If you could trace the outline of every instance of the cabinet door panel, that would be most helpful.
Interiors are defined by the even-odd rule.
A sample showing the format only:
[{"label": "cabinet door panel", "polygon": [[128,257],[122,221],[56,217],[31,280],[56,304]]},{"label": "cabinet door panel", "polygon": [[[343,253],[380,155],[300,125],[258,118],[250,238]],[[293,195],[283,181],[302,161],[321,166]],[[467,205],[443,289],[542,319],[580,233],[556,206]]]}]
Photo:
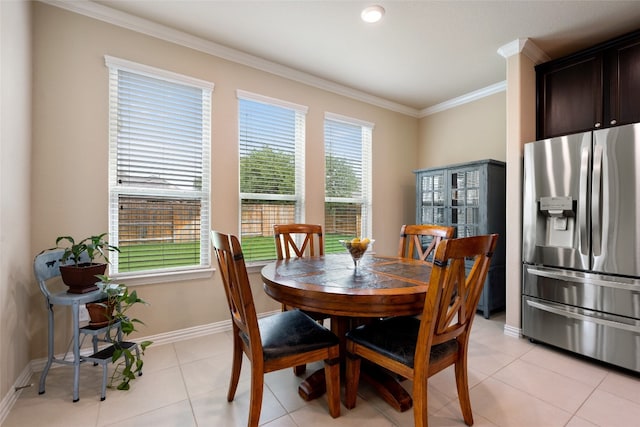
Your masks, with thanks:
[{"label": "cabinet door panel", "polygon": [[431,173],[419,175],[418,190],[420,203],[418,213],[418,223],[422,223],[444,225],[447,221],[445,214],[445,192],[446,192],[444,171],[439,171]]},{"label": "cabinet door panel", "polygon": [[445,208],[439,208],[427,207],[423,206],[421,209],[421,214],[418,223],[421,224],[428,224],[445,225],[447,222],[445,215]]},{"label": "cabinet door panel", "polygon": [[602,55],[595,55],[577,62],[543,70],[538,75],[538,115],[538,135],[539,139],[594,129],[601,126],[603,97],[602,82]]},{"label": "cabinet door panel", "polygon": [[450,171],[450,199],[449,203],[451,207],[451,225],[457,228],[454,236],[459,238],[477,235],[479,230],[478,223],[480,217],[479,213],[480,199],[480,191],[481,181],[479,168],[455,170]]},{"label": "cabinet door panel", "polygon": [[640,40],[636,42],[614,50],[614,55],[612,63],[612,68],[617,73],[611,77],[611,84],[610,107],[611,110],[609,122],[612,125],[619,125],[640,122]]}]

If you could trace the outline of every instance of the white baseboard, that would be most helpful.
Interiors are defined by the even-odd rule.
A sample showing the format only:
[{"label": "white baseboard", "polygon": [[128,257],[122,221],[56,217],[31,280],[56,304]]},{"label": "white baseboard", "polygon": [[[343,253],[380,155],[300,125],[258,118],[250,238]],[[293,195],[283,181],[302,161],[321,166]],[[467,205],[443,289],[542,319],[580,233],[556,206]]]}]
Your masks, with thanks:
[{"label": "white baseboard", "polygon": [[28,382],[32,375],[31,364],[27,364],[16,380],[13,386],[5,396],[0,403],[0,426],[2,424],[20,395],[22,390],[26,386],[37,387],[36,383],[30,384]]},{"label": "white baseboard", "polygon": [[522,333],[522,329],[518,328],[508,325],[505,323],[503,330],[504,334],[515,338],[520,338],[523,336]]}]

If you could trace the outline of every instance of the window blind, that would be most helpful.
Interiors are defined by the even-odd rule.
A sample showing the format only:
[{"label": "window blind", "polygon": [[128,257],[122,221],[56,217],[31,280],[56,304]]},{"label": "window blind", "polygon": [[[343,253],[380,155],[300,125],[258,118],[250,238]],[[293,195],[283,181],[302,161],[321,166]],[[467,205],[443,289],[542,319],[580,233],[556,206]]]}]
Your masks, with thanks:
[{"label": "window blind", "polygon": [[125,186],[180,190],[200,189],[203,163],[202,151],[203,130],[202,126],[203,106],[201,89],[186,86],[152,78],[121,70],[118,74],[118,109],[117,174],[118,184]]},{"label": "window blind", "polygon": [[275,259],[276,255],[273,234],[273,224],[282,223],[302,222],[304,207],[304,141],[306,108],[285,102],[243,92],[239,92],[239,113],[238,117],[239,141],[241,217],[241,237],[245,259],[252,261]]},{"label": "window blind", "polygon": [[325,253],[344,251],[337,240],[359,236],[371,236],[371,147],[372,125],[363,123],[357,120],[335,115],[327,114],[325,118],[324,136],[325,144]]},{"label": "window blind", "polygon": [[193,79],[132,63],[107,57],[110,80],[110,241],[122,250],[112,258],[111,273],[147,272],[201,268],[210,266],[208,237],[209,215],[211,85],[193,84]]}]

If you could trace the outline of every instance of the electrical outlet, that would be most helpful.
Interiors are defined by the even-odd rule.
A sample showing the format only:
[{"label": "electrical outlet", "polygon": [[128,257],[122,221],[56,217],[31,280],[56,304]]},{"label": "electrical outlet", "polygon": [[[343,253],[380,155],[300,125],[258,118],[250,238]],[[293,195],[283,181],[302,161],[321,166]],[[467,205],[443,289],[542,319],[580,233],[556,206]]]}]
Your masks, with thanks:
[{"label": "electrical outlet", "polygon": [[80,307],[79,305],[79,321],[81,322],[85,321],[89,321],[90,319],[88,311],[85,305],[81,305]]}]

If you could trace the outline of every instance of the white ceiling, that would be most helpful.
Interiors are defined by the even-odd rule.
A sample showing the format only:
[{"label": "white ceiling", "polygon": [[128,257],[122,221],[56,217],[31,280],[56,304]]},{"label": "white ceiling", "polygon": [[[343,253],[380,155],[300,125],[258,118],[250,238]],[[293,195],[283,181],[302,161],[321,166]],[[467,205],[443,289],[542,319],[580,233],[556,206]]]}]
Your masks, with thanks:
[{"label": "white ceiling", "polygon": [[[552,59],[636,29],[640,28],[640,1],[393,1],[389,0],[353,1],[324,1],[306,0],[290,1],[98,0],[101,4],[207,40],[419,111],[503,81],[506,74],[505,59],[496,52],[499,48],[518,39],[528,38]],[[360,20],[360,10],[371,4],[380,4],[387,10],[382,22],[375,24],[366,24]]]}]

